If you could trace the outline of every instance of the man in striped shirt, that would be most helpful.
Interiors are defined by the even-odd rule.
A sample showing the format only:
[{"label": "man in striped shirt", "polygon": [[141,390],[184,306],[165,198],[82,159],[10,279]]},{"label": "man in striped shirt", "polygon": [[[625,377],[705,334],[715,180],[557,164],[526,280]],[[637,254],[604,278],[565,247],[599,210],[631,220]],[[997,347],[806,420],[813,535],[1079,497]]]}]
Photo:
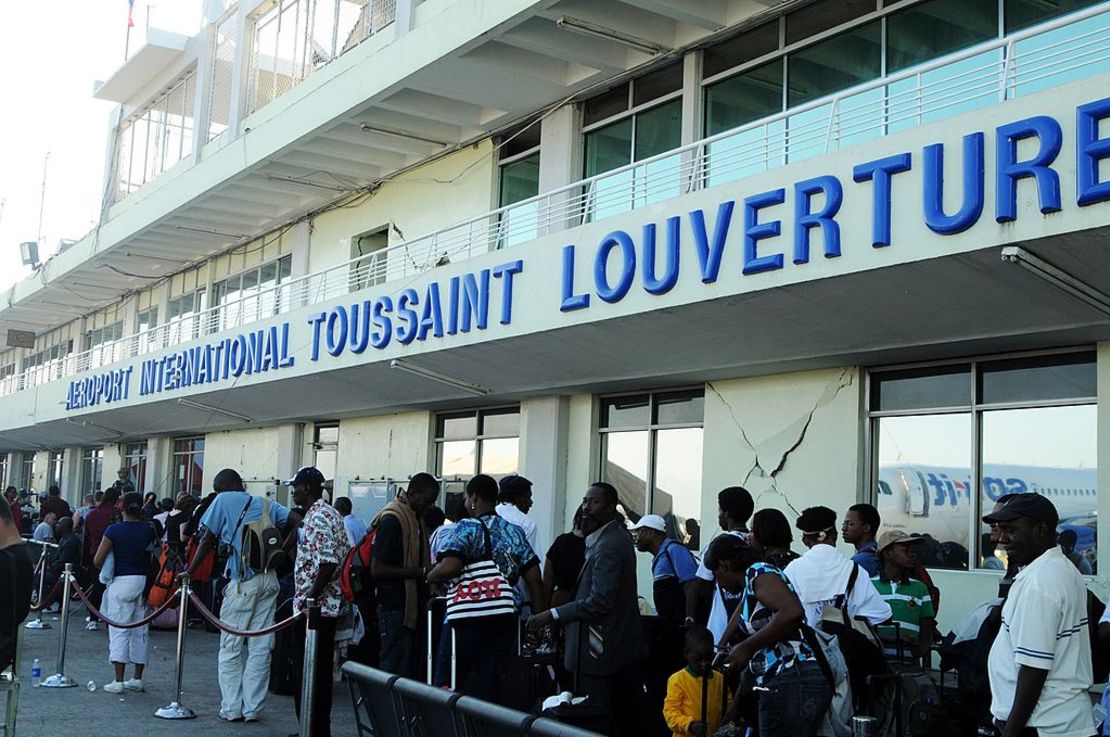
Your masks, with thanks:
[{"label": "man in striped shirt", "polygon": [[1016,494],[982,519],[997,526],[1000,541],[1011,564],[1024,566],[1016,576],[1002,611],[1002,626],[990,651],[988,668],[992,697],[992,714],[1002,737],[1092,737],[1096,734],[1087,690],[1093,679],[1087,620],[1086,591],[1083,579],[1057,543],[1058,513],[1050,500],[1033,493]]},{"label": "man in striped shirt", "polygon": [[921,581],[910,576],[918,564],[912,547],[925,540],[921,537],[915,537],[900,531],[888,531],[879,537],[877,547],[880,563],[878,574],[872,578],[872,582],[882,599],[891,607],[893,623],[880,625],[878,629],[887,655],[899,657],[908,662],[919,661],[928,654],[931,646],[935,612],[928,587]]}]

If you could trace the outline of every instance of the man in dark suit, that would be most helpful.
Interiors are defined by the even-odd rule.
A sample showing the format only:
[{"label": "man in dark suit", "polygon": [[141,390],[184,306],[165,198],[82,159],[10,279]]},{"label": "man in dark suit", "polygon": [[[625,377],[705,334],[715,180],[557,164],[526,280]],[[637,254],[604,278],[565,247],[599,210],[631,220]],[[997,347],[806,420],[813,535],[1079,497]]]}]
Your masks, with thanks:
[{"label": "man in dark suit", "polygon": [[640,668],[645,652],[645,642],[637,602],[635,548],[617,510],[618,498],[616,489],[608,483],[598,482],[589,487],[582,502],[582,528],[586,535],[586,562],[577,584],[573,600],[563,605],[531,617],[528,624],[531,630],[538,631],[553,622],[563,624],[566,632],[565,667],[577,673],[580,695],[588,695],[592,705],[611,709],[615,734],[623,737],[643,734],[644,693]]}]

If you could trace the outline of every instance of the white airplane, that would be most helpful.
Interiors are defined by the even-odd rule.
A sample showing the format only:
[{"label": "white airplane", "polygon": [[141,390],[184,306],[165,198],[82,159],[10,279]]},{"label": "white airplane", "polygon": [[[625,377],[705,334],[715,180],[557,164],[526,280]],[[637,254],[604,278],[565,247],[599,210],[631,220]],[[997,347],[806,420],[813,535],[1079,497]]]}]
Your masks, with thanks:
[{"label": "white airplane", "polygon": [[[929,535],[940,541],[957,543],[969,549],[969,532],[971,475],[969,469],[908,463],[880,465],[876,506],[882,519],[882,528]],[[1063,526],[1077,528],[1094,527],[1097,494],[1096,481],[1097,471],[1093,468],[1060,468],[1037,466],[986,464],[983,468],[982,488],[985,496],[984,505],[989,512],[989,503],[1008,493],[1037,493],[1051,500],[1056,508]],[[1081,534],[1077,550],[1094,545],[1094,535]]]}]

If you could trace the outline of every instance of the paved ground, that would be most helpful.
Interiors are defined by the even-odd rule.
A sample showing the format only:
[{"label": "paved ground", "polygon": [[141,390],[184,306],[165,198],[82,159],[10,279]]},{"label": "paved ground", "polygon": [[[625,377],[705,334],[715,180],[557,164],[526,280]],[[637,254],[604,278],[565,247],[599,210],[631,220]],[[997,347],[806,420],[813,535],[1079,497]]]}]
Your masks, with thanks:
[{"label": "paved ground", "polygon": [[[150,662],[145,675],[146,693],[106,694],[101,687],[113,677],[107,658],[107,634],[103,625],[98,633],[84,630],[84,608],[71,614],[66,661],[66,674],[79,681],[80,687],[65,689],[31,688],[30,683],[31,663],[36,656],[42,660],[44,677],[52,673],[56,662],[59,631],[58,615],[45,615],[54,628],[47,630],[24,630],[22,657],[23,680],[15,736],[22,737],[174,737],[202,735],[234,735],[238,737],[283,737],[299,731],[291,697],[270,695],[260,723],[227,723],[218,718],[219,693],[216,678],[217,635],[191,628],[187,633],[184,695],[182,701],[199,715],[193,720],[169,721],[153,717],[155,710],[171,702],[174,688],[175,632],[151,631]],[[333,737],[357,737],[349,693],[346,683],[335,683]],[[97,691],[90,693],[84,686],[90,680],[96,681]]]}]

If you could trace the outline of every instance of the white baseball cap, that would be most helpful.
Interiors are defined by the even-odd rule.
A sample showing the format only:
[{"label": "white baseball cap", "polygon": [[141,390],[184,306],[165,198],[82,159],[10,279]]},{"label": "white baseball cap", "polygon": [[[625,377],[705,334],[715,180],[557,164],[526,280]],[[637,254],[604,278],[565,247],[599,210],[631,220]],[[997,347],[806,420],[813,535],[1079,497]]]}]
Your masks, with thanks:
[{"label": "white baseball cap", "polygon": [[660,515],[652,514],[641,516],[640,520],[629,528],[630,530],[649,529],[655,530],[665,534],[666,528],[664,519]]}]

